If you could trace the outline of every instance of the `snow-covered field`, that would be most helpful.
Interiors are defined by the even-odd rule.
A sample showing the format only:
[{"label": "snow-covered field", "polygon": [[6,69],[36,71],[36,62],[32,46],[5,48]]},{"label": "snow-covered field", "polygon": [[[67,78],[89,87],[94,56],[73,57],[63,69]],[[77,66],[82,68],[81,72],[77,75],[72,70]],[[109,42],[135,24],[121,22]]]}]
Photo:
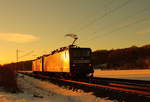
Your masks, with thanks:
[{"label": "snow-covered field", "polygon": [[[18,83],[20,88],[23,92],[18,93],[16,94],[4,92],[0,87],[0,102],[113,102],[112,100],[108,100],[103,98],[99,98],[93,95],[91,94],[93,93],[86,93],[81,90],[79,90],[75,91],[66,89],[53,84],[47,81],[38,80],[31,77],[20,74],[18,76]],[[149,80],[150,82],[150,70],[146,69],[144,70],[109,70],[105,71],[101,70],[95,70],[94,76],[101,77],[117,78],[132,79],[145,80]]]},{"label": "snow-covered field", "polygon": [[47,81],[42,81],[37,79],[31,78],[33,77],[26,76],[19,74],[18,79],[18,83],[21,90],[22,88],[23,93],[14,94],[10,93],[7,93],[1,90],[0,91],[0,102],[113,102],[113,101],[101,98],[98,98],[92,95],[92,93],[86,93],[81,90],[76,91],[68,90],[64,88],[62,88]]},{"label": "snow-covered field", "polygon": [[150,69],[144,69],[142,70],[95,70],[94,75],[96,77],[102,77],[115,78],[130,79],[142,80],[146,80],[150,81]]}]

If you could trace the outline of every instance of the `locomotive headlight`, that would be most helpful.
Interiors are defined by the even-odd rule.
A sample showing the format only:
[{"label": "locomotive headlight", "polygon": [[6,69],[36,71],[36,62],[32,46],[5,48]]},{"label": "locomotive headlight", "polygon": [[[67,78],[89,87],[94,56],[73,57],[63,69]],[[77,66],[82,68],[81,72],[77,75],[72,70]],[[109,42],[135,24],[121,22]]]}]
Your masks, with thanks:
[{"label": "locomotive headlight", "polygon": [[75,64],[74,64],[71,66],[75,67]]},{"label": "locomotive headlight", "polygon": [[89,64],[90,68],[92,65],[93,64]]}]

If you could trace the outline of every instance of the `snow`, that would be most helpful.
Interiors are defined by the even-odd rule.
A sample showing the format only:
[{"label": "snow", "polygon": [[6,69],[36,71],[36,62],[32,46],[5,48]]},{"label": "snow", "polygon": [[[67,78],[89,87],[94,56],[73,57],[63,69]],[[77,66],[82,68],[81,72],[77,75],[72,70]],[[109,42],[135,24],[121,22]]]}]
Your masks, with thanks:
[{"label": "snow", "polygon": [[96,77],[100,77],[111,78],[115,78],[128,79],[143,80],[145,80],[150,81],[150,69],[136,70],[97,70],[99,69],[95,70],[94,75]]},{"label": "snow", "polygon": [[[81,90],[77,90],[75,91],[64,88],[51,83],[49,81],[45,81],[33,78],[25,75],[19,74],[18,75],[18,82],[19,88],[23,91],[21,92],[16,94],[14,93],[10,93],[6,92],[0,88],[0,102],[115,102],[111,100],[109,100],[92,95],[92,92],[88,93]],[[144,69],[146,70],[96,70],[95,69],[94,76],[99,77],[120,78],[127,79],[150,80],[150,70],[148,69]]]},{"label": "snow", "polygon": [[23,92],[15,94],[5,92],[1,90],[0,91],[0,102],[113,102],[113,101],[102,98],[99,98],[93,95],[91,94],[93,93],[86,93],[81,90],[74,91],[63,88],[53,84],[47,81],[43,81],[41,80],[35,79],[31,77],[20,74],[18,76],[18,84],[20,88]]}]

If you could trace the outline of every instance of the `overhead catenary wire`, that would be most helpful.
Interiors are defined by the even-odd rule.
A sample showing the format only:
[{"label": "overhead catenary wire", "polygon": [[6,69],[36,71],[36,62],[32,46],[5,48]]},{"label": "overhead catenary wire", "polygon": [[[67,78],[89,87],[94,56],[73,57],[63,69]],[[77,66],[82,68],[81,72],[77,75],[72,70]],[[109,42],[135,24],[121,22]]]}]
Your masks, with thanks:
[{"label": "overhead catenary wire", "polygon": [[25,54],[17,58],[22,58],[28,56],[35,51],[33,51],[32,49],[32,51],[28,52]]},{"label": "overhead catenary wire", "polygon": [[[105,11],[107,8],[106,7],[110,6],[113,2],[114,4],[114,0],[111,0],[107,1],[103,6]],[[65,43],[64,41],[60,41],[56,43],[59,45],[63,45]],[[77,34],[77,33],[73,31],[69,31],[72,32],[70,33]],[[100,11],[97,10],[95,14],[95,15]],[[93,15],[90,16],[93,17]],[[78,26],[77,24],[76,26]],[[104,1],[105,1],[106,0],[104,0]],[[90,18],[90,17],[89,16],[89,18]],[[63,44],[62,44],[62,43],[63,43]]]},{"label": "overhead catenary wire", "polygon": [[[71,33],[76,34],[77,34],[81,31],[88,28],[90,26],[94,24],[98,21],[99,21],[110,14],[111,14],[120,9],[127,5],[132,1],[134,0],[127,0],[127,1],[123,3],[115,8],[111,10],[110,10],[101,16],[97,18],[96,18],[91,21],[86,25],[82,26],[84,27],[79,28],[79,30]],[[112,4],[113,3],[115,2],[112,0],[108,2],[103,6],[108,6]],[[59,44],[63,42],[62,40],[60,43],[59,41]]]},{"label": "overhead catenary wire", "polygon": [[90,26],[94,24],[102,19],[107,16],[117,11],[127,5],[131,2],[135,0],[127,0],[127,1],[123,3],[115,8],[114,8],[111,10],[110,10],[103,15],[91,21],[87,24],[82,27],[77,31],[74,33],[78,33],[86,29]]},{"label": "overhead catenary wire", "polygon": [[[150,8],[145,8],[141,10],[134,13],[133,15],[130,15],[125,18],[126,19],[126,22],[129,18],[135,17],[136,15],[140,15],[147,12],[147,11],[150,11]],[[84,43],[94,39],[95,38],[97,39],[97,37],[101,36],[102,37],[102,35],[93,35],[94,37],[91,38],[83,42],[80,43]],[[122,27],[119,27],[121,31],[121,29],[124,29]],[[109,25],[111,28],[114,24],[113,25]],[[107,33],[111,33],[111,31],[107,32]],[[105,32],[103,35],[106,34]],[[110,34],[107,34],[107,35],[110,35]],[[117,23],[118,26],[118,23]],[[116,30],[117,28],[115,29]],[[94,33],[95,33],[96,31]],[[135,19],[135,18],[134,18]],[[131,24],[131,23],[130,23]],[[127,24],[126,25],[127,25]],[[113,31],[113,30],[112,30]],[[106,36],[106,35],[105,36]]]},{"label": "overhead catenary wire", "polygon": [[[105,8],[107,7],[113,4],[111,3],[114,3],[114,0],[109,0],[111,1],[107,1],[104,5],[101,6],[105,9],[102,10],[106,11],[107,9],[111,9],[109,8]],[[99,13],[99,10],[97,10],[96,9],[95,14],[87,16],[89,17],[87,18],[94,18],[94,20],[97,19],[93,17],[97,16],[97,13]],[[76,29],[78,29],[77,31],[69,31],[72,33],[76,34],[79,29],[81,29],[82,28],[77,28],[79,27],[79,23],[77,26],[76,24]],[[107,0],[105,0],[105,1],[106,1]],[[84,26],[85,26],[85,25],[84,24]]]},{"label": "overhead catenary wire", "polygon": [[[109,35],[120,30],[124,28],[126,28],[132,25],[143,22],[150,20],[150,17],[147,17],[139,20],[137,20],[133,22],[122,26],[116,29],[114,29],[108,32],[104,33],[103,32],[103,36]],[[86,41],[86,43],[88,43],[93,40],[97,39],[99,36],[98,34],[97,36],[95,36],[92,38]],[[83,43],[85,43],[84,41]],[[102,35],[101,36],[102,38]]]}]

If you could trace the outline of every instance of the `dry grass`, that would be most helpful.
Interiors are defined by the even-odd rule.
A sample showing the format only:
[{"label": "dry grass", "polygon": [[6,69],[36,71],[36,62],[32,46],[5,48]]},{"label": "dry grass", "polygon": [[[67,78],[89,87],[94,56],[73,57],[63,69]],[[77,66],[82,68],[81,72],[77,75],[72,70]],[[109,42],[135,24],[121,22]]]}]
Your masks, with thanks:
[{"label": "dry grass", "polygon": [[6,91],[15,93],[19,91],[17,84],[16,73],[15,74],[15,69],[13,68],[2,67],[1,69],[0,67],[0,87],[4,88]]}]

